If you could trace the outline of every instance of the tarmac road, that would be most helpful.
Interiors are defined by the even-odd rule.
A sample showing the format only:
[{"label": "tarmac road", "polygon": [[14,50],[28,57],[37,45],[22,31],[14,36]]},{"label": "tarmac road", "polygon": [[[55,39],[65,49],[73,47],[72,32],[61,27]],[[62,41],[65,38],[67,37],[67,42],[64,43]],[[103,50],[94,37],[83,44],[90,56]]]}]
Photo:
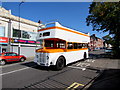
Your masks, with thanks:
[{"label": "tarmac road", "polygon": [[94,69],[95,70],[87,69],[87,67],[88,67],[92,64],[90,63],[94,63],[94,60],[89,60],[87,61],[80,61],[66,67],[62,70],[59,71],[55,71],[50,68],[42,67],[37,66],[33,61],[29,61],[22,63],[15,63],[3,66],[1,66],[2,70],[2,73],[0,75],[2,78],[2,86],[3,90],[5,88],[65,88],[63,89],[72,88],[84,88],[86,85],[87,84],[99,74],[98,70]]},{"label": "tarmac road", "polygon": [[[94,51],[96,52],[91,52],[91,56],[93,55],[93,59],[88,59],[84,61],[79,61],[70,65],[69,65],[62,70],[58,71],[53,70],[52,68],[40,67],[35,64],[32,59],[25,62],[11,63],[4,66],[0,66],[1,71],[0,74],[1,80],[0,80],[2,84],[1,86],[3,89],[4,90],[6,88],[14,88],[18,89],[25,88],[47,88],[51,89],[55,88],[70,89],[83,89],[89,88],[89,90],[91,90],[95,87],[100,87],[104,86],[105,82],[97,84],[95,83],[99,82],[103,82],[100,80],[106,80],[106,75],[108,79],[109,77],[107,76],[116,76],[113,74],[115,70],[119,71],[120,67],[120,60],[115,60],[107,58],[94,58],[96,56],[93,54],[98,54],[96,55],[99,56],[99,54],[103,53],[103,51]],[[101,77],[100,75],[105,71],[107,71],[107,74],[103,74],[102,77]],[[117,79],[119,74],[115,77],[115,78],[114,82]],[[98,78],[99,75],[101,78],[97,79],[97,82],[96,79],[97,78]],[[109,70],[109,72],[113,71],[113,73],[108,73]],[[110,80],[106,82],[108,82],[111,80],[109,79]],[[111,83],[110,86],[112,86]],[[114,77],[112,77],[113,78],[114,80]],[[116,84],[117,85],[119,82]],[[105,85],[108,86],[110,85]]]}]

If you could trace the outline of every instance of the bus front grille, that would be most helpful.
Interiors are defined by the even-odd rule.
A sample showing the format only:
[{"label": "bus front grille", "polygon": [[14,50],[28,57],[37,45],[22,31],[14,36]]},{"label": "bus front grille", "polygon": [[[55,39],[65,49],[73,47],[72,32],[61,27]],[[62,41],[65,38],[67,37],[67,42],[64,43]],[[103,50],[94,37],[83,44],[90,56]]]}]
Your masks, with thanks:
[{"label": "bus front grille", "polygon": [[42,63],[46,63],[46,53],[39,53],[39,62]]}]

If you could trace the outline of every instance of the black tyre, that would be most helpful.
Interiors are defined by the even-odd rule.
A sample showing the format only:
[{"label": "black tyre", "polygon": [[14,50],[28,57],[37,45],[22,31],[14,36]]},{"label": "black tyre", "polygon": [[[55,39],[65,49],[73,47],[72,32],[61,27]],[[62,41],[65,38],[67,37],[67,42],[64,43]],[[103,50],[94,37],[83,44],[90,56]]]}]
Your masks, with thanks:
[{"label": "black tyre", "polygon": [[25,61],[25,58],[20,58],[20,61],[23,62]]},{"label": "black tyre", "polygon": [[5,65],[6,63],[6,61],[5,60],[1,60],[0,63],[0,65]]},{"label": "black tyre", "polygon": [[64,57],[59,57],[56,63],[56,70],[62,70],[63,69],[65,65],[65,61]]},{"label": "black tyre", "polygon": [[84,60],[88,59],[87,58],[87,54],[88,53],[84,52]]}]

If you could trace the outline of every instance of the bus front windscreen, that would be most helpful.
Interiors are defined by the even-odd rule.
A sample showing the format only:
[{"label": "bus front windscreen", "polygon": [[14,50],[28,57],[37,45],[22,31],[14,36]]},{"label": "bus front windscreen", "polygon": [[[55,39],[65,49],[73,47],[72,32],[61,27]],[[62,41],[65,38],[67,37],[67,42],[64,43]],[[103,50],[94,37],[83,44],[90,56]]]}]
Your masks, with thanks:
[{"label": "bus front windscreen", "polygon": [[43,40],[40,39],[36,41],[40,43],[38,44],[37,45],[36,49],[42,49],[43,47]]}]

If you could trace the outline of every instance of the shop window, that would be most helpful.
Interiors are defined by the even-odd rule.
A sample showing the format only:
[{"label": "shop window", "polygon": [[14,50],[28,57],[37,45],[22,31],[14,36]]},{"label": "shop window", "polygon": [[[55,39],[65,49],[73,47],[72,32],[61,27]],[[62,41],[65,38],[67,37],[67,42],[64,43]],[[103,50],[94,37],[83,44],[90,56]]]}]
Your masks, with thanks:
[{"label": "shop window", "polygon": [[6,52],[6,48],[2,48],[2,52]]}]

